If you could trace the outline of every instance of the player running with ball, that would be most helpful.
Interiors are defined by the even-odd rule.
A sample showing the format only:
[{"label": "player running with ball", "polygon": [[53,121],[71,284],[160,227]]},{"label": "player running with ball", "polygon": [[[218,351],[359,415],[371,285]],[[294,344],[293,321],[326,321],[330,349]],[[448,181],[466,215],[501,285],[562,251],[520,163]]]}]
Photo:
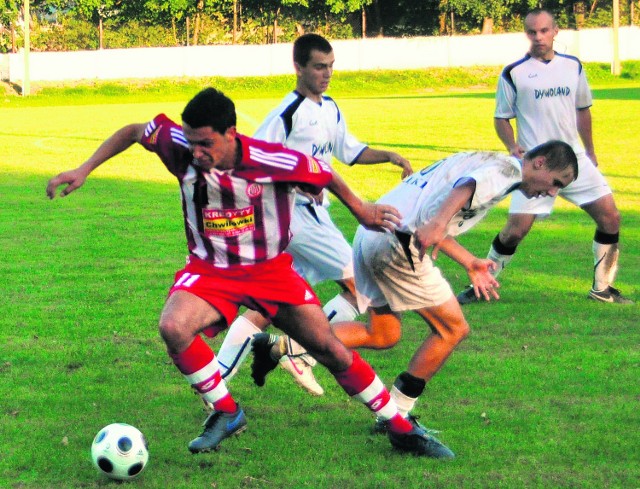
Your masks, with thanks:
[{"label": "player running with ball", "polygon": [[450,457],[452,453],[417,424],[400,415],[388,392],[369,364],[347,348],[335,337],[312,289],[291,267],[291,256],[283,252],[290,239],[289,229],[296,185],[314,194],[327,186],[337,193],[360,220],[377,227],[397,220],[393,207],[364,203],[341,188],[341,181],[323,161],[283,147],[243,136],[236,132],[236,114],[233,102],[214,88],[200,91],[184,108],[181,127],[161,113],[147,124],[133,124],[123,127],[103,143],[89,159],[78,168],[60,174],[49,181],[46,191],[49,198],[55,198],[58,187],[65,186],[60,195],[65,196],[83,185],[89,174],[106,161],[137,143],[157,155],[180,186],[185,229],[189,253],[186,266],[177,272],[159,320],[159,332],[175,365],[185,379],[214,409],[205,421],[202,433],[188,444],[192,453],[214,451],[224,439],[244,430],[247,424],[244,412],[227,389],[214,353],[200,334],[213,337],[229,325],[242,305],[259,311],[311,352],[333,375],[344,391],[390,423],[390,443],[403,451],[435,457]]}]

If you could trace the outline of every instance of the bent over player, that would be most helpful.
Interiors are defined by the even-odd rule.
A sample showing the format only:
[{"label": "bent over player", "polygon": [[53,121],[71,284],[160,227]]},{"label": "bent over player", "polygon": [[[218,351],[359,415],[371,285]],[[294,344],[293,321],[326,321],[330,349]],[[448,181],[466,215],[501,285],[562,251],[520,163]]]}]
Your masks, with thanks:
[{"label": "bent over player", "polygon": [[[390,162],[402,168],[402,178],[412,173],[410,162],[395,152],[371,148],[357,140],[348,130],[344,116],[333,99],[325,95],[331,81],[335,56],[331,45],[322,35],[306,34],[296,40],[293,47],[293,60],[297,79],[296,86],[265,119],[254,135],[258,139],[280,143],[290,148],[312,155],[330,165],[333,157],[348,165]],[[330,217],[326,195],[314,195],[299,191],[293,211],[291,227],[293,236],[286,251],[293,256],[294,268],[312,285],[332,279],[342,288],[342,292],[331,299],[323,308],[331,323],[355,319],[358,314],[354,292],[353,265],[351,247]],[[250,350],[252,336],[266,329],[269,320],[255,311],[248,311],[232,323],[219,352],[219,359],[225,380],[230,380]],[[323,389],[317,382],[311,370],[316,361],[293,342],[281,336],[275,349],[288,352],[281,359],[280,365],[291,374],[297,383],[314,395],[323,395]]]},{"label": "bent over player", "polygon": [[[599,170],[593,143],[591,111],[592,97],[583,67],[578,58],[557,53],[553,48],[554,39],[559,30],[552,14],[542,8],[529,13],[525,19],[525,31],[531,45],[526,57],[504,68],[498,84],[494,122],[497,134],[509,152],[519,158],[524,152],[549,139],[559,139],[570,143],[578,157],[579,175],[576,181],[557,194],[586,211],[596,224],[592,247],[594,258],[593,283],[587,297],[600,302],[628,304],[633,302],[612,285],[618,268],[620,215],[608,184]],[[520,242],[527,236],[537,217],[549,216],[557,196],[529,200],[515,193],[511,200],[507,222],[493,241],[487,257],[497,264],[494,273],[496,278],[512,259]],[[459,303],[465,304],[479,300],[470,286],[458,295]],[[510,120],[515,118],[517,127],[517,140]]]},{"label": "bent over player", "polygon": [[[312,289],[291,267],[291,257],[283,252],[289,242],[289,227],[296,185],[315,194],[327,185],[334,189],[331,169],[322,161],[284,147],[244,137],[236,132],[236,114],[233,102],[216,89],[208,88],[197,94],[186,106],[182,115],[182,126],[159,114],[150,123],[125,126],[104,142],[89,159],[78,168],[60,174],[49,181],[46,192],[53,199],[58,187],[66,184],[60,196],[67,195],[82,185],[95,168],[137,142],[156,155],[179,182],[189,254],[186,267],[177,272],[159,320],[159,332],[175,365],[189,383],[214,409],[205,421],[203,432],[188,444],[189,451],[196,453],[216,449],[222,440],[245,429],[247,422],[243,411],[228,391],[213,352],[200,335],[214,336],[231,322],[241,305],[258,310],[307,348],[333,375],[344,390],[388,421],[391,427],[390,441],[396,448],[418,454],[436,456],[444,451],[422,428],[400,416],[386,389],[371,367],[354,352],[349,351],[335,337]],[[386,209],[368,204],[368,210]]]},{"label": "bent over player", "polygon": [[[402,313],[414,310],[426,323],[428,334],[413,355],[406,370],[397,376],[391,394],[403,416],[408,416],[429,380],[436,374],[456,347],[467,335],[470,329],[449,284],[433,262],[439,249],[465,268],[476,293],[488,300],[499,297],[496,290],[498,283],[490,273],[495,264],[490,260],[477,258],[455,240],[456,236],[466,231],[479,222],[491,208],[511,193],[520,193],[527,198],[552,196],[575,180],[578,173],[576,155],[568,144],[558,141],[550,141],[532,149],[520,160],[511,156],[490,152],[459,153],[444,159],[407,178],[377,202],[398,207],[404,218],[395,233],[373,233],[360,226],[356,233],[353,245],[356,286],[359,304],[362,309],[368,308],[368,323],[346,322],[333,325],[335,334],[349,348],[387,349],[392,347],[400,340]],[[384,420],[377,420],[376,431],[384,429],[386,424]],[[434,246],[430,257],[426,251]]]}]

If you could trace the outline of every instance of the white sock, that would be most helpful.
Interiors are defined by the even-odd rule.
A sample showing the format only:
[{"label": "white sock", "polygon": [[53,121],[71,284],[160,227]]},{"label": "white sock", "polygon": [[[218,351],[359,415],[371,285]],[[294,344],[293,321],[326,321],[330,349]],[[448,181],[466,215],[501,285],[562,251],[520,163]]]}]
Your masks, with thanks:
[{"label": "white sock", "polygon": [[355,319],[359,312],[342,294],[338,294],[323,306],[323,311],[328,318],[331,324],[343,321],[351,321]]},{"label": "white sock", "polygon": [[228,382],[236,373],[248,354],[251,350],[251,340],[253,335],[262,331],[244,316],[238,316],[231,325],[228,331],[216,357],[218,361],[223,379]]},{"label": "white sock", "polygon": [[411,410],[413,410],[417,400],[417,398],[411,398],[402,393],[395,385],[391,387],[390,393],[391,397],[397,406],[400,414],[405,418],[406,418]]},{"label": "white sock", "polygon": [[600,291],[607,289],[614,281],[618,266],[617,267],[619,252],[618,243],[610,244],[604,244],[593,241],[592,249],[594,256],[594,271],[593,290]]},{"label": "white sock", "polygon": [[493,276],[497,278],[501,271],[506,267],[513,257],[515,255],[504,255],[497,252],[492,245],[486,258],[491,260],[497,264],[497,266],[495,270],[491,272]]}]

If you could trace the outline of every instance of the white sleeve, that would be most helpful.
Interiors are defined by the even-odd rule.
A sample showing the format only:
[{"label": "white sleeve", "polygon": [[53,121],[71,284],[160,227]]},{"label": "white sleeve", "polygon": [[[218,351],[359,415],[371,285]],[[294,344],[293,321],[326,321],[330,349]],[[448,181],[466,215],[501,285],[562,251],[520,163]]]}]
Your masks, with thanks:
[{"label": "white sleeve", "polygon": [[362,152],[366,149],[367,145],[362,143],[349,132],[347,128],[344,116],[338,109],[337,111],[338,117],[336,139],[333,156],[339,161],[348,165],[352,165]]},{"label": "white sleeve", "polygon": [[496,95],[496,104],[494,116],[495,118],[504,119],[512,119],[516,117],[516,92],[514,87],[507,79],[505,74],[503,73],[500,77],[498,84]]},{"label": "white sleeve", "polygon": [[591,91],[589,87],[584,69],[584,68],[581,64],[580,70],[577,89],[576,98],[576,109],[584,109],[589,108],[593,104]]},{"label": "white sleeve", "polygon": [[265,119],[255,132],[253,136],[256,139],[262,140],[274,143],[278,143],[285,144],[287,137],[283,121],[280,116],[280,112],[279,108],[271,112]]},{"label": "white sleeve", "polygon": [[471,202],[471,207],[476,208],[485,206],[489,204],[493,201],[497,201],[502,199],[507,191],[516,183],[521,181],[520,175],[505,165],[500,163],[494,163],[479,168],[470,173],[467,177],[476,181],[476,187]]}]

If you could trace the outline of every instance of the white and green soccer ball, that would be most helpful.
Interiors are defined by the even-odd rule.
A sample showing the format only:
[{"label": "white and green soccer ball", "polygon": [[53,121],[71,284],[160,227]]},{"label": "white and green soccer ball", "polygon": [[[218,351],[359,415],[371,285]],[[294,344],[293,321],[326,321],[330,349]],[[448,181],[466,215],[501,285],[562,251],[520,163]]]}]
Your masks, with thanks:
[{"label": "white and green soccer ball", "polygon": [[136,427],[123,423],[113,423],[101,429],[94,438],[91,448],[91,456],[94,464],[100,472],[113,479],[120,480],[129,480],[138,476],[145,468],[149,458],[147,442],[143,434]]}]

